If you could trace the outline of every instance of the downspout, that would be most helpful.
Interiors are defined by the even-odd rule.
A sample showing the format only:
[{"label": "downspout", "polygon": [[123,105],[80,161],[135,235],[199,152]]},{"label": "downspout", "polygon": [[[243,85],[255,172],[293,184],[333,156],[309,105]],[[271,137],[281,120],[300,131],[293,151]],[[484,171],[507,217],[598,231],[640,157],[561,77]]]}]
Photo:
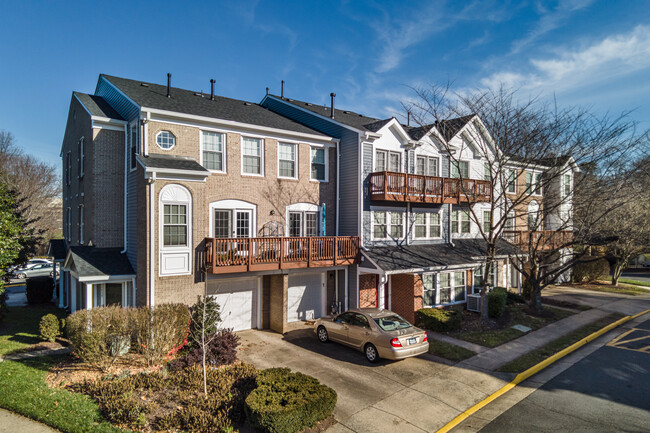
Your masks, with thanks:
[{"label": "downspout", "polygon": [[149,266],[150,276],[150,306],[154,307],[155,281],[155,231],[155,188],[156,174],[154,171],[149,179],[150,193],[150,262]]},{"label": "downspout", "polygon": [[452,214],[453,210],[452,208],[452,204],[448,204],[448,227],[449,239],[449,243],[452,247],[456,247],[453,241],[452,224]]},{"label": "downspout", "polygon": [[412,229],[411,220],[410,204],[411,203],[407,202],[406,213],[406,222],[407,226],[406,237],[406,245],[409,246],[411,245],[411,227]]},{"label": "downspout", "polygon": [[120,253],[122,254],[126,253],[127,249],[127,188],[128,162],[128,124],[125,124],[124,127],[125,140],[124,165],[124,183],[123,214],[124,212],[123,221],[123,249]]},{"label": "downspout", "polygon": [[337,157],[336,166],[336,232],[336,236],[339,236],[339,230],[340,208],[340,139],[336,146]]}]

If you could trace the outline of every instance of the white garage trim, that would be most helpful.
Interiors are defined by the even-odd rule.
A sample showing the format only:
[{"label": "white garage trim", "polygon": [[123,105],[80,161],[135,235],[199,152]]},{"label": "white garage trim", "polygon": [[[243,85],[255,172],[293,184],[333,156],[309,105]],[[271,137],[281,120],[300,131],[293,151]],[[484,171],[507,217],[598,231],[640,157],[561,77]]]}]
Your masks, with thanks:
[{"label": "white garage trim", "polygon": [[[216,279],[212,279],[208,281],[208,295],[216,297],[218,303],[220,304],[222,317],[221,328],[232,328],[236,331],[262,327],[262,302],[261,277],[250,277],[248,278],[226,279],[222,278]],[[228,301],[233,301],[233,305],[229,305]]]},{"label": "white garage trim", "polygon": [[292,322],[315,319],[326,315],[326,303],[327,285],[326,272],[312,273],[305,273],[289,274],[287,301],[287,321]]}]

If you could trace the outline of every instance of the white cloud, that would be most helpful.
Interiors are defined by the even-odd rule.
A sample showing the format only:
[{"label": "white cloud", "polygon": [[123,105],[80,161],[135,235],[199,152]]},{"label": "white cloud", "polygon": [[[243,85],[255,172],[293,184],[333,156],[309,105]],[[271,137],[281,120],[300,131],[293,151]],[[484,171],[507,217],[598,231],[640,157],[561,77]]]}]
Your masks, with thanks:
[{"label": "white cloud", "polygon": [[498,71],[480,81],[483,87],[494,88],[502,84],[510,87],[533,91],[543,91],[547,90],[558,91],[585,86],[624,75],[650,67],[650,26],[638,26],[629,33],[611,36],[578,50],[561,49],[555,58],[540,58],[530,59],[530,69],[526,71],[518,71],[508,70]]}]

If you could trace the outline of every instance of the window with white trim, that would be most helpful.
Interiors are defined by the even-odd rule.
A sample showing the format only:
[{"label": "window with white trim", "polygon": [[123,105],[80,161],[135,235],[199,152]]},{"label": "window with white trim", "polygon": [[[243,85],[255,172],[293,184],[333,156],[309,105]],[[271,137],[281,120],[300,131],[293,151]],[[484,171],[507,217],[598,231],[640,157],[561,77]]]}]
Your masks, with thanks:
[{"label": "window with white trim", "polygon": [[436,212],[429,213],[421,212],[415,212],[414,231],[414,239],[426,239],[439,238],[441,237],[440,214]]},{"label": "window with white trim", "polygon": [[436,304],[436,293],[435,278],[435,274],[422,274],[423,292],[423,301],[422,299],[423,306],[432,306]]},{"label": "window with white trim", "polygon": [[188,229],[187,224],[187,205],[181,204],[164,204],[164,211],[163,236],[163,246],[187,246]]},{"label": "window with white trim", "polygon": [[202,131],[202,166],[211,171],[221,172],[225,172],[225,134],[206,131]]},{"label": "window with white trim", "polygon": [[311,180],[320,181],[327,181],[327,172],[326,168],[327,164],[327,149],[320,147],[311,147],[310,152],[310,159],[311,163],[310,178]]},{"label": "window with white trim", "polygon": [[[484,286],[484,271],[485,267],[483,264],[473,271],[473,279],[474,293],[480,293],[480,289]],[[497,263],[493,262],[488,275],[488,285],[495,287],[497,284]]]},{"label": "window with white trim", "polygon": [[280,142],[278,145],[278,176],[284,178],[289,178],[293,179],[297,178],[297,145],[293,143],[284,143]]},{"label": "window with white trim", "polygon": [[462,178],[466,179],[469,178],[469,161],[455,161],[451,160],[451,178]]},{"label": "window with white trim", "polygon": [[186,275],[191,273],[192,267],[192,211],[192,196],[187,188],[178,184],[168,184],[162,188],[159,194],[158,220],[159,228],[158,248],[160,253],[159,270],[159,276],[180,275]]},{"label": "window with white trim", "polygon": [[504,223],[504,231],[514,231],[515,229],[515,215],[513,211],[509,211]]},{"label": "window with white trim", "polygon": [[93,308],[103,307],[111,305],[116,305],[122,307],[129,307],[134,306],[134,302],[133,295],[134,293],[131,280],[124,282],[98,284],[93,284]]},{"label": "window with white trim", "polygon": [[214,209],[214,238],[249,238],[253,232],[253,213],[251,209]]},{"label": "window with white trim", "polygon": [[484,180],[489,181],[493,180],[492,179],[492,176],[491,167],[489,162],[485,162],[484,165]]},{"label": "window with white trim", "polygon": [[79,178],[82,178],[84,175],[84,137],[82,137],[79,141]]},{"label": "window with white trim", "polygon": [[466,280],[466,275],[465,271],[457,271],[455,272],[438,274],[440,283],[439,290],[439,297],[438,304],[446,304],[456,302],[461,302],[465,300]]},{"label": "window with white trim", "polygon": [[376,150],[375,155],[375,171],[379,172],[383,171],[402,172],[401,156],[401,152],[395,152],[383,150]]},{"label": "window with white trim", "polygon": [[439,172],[438,168],[439,166],[439,158],[436,157],[418,156],[416,158],[416,174],[421,175],[432,176],[437,177]]},{"label": "window with white trim", "polygon": [[242,137],[242,173],[252,175],[263,175],[263,144],[262,139],[246,137]]},{"label": "window with white trim", "polygon": [[373,238],[378,240],[383,239],[399,239],[403,237],[404,212],[380,211],[373,211]]},{"label": "window with white trim", "polygon": [[170,150],[175,146],[176,142],[176,138],[172,132],[165,130],[158,132],[155,138],[156,143],[161,149],[166,150]]},{"label": "window with white trim", "polygon": [[564,177],[564,196],[567,197],[571,194],[571,177],[569,174],[565,174]]},{"label": "window with white trim", "polygon": [[441,273],[439,278],[440,282],[439,293],[440,291],[439,303],[442,304],[451,303],[452,282],[451,273]]},{"label": "window with white trim", "polygon": [[304,211],[289,211],[289,236],[295,237],[310,236],[308,237],[318,236],[318,212]]},{"label": "window with white trim", "polygon": [[452,213],[452,233],[457,234],[459,233],[466,234],[470,233],[471,229],[470,218],[469,211],[465,210],[453,210]]},{"label": "window with white trim", "polygon": [[516,193],[516,170],[514,169],[508,169],[506,183],[507,181],[507,192],[510,193]]},{"label": "window with white trim", "polygon": [[483,213],[483,231],[485,234],[489,233],[492,227],[492,212],[488,210],[484,210]]},{"label": "window with white trim", "polygon": [[542,195],[542,173],[536,172],[526,171],[526,193],[529,194]]}]

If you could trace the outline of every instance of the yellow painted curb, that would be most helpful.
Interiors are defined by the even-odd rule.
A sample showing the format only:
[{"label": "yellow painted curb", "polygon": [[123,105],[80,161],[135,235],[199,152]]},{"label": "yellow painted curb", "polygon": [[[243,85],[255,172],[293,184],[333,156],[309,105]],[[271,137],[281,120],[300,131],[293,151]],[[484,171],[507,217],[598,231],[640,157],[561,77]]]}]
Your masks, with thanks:
[{"label": "yellow painted curb", "polygon": [[624,317],[610,324],[582,339],[523,372],[518,374],[515,379],[484,399],[460,414],[444,426],[437,431],[437,433],[447,433],[467,418],[516,386],[523,381],[537,373],[558,360],[576,350],[591,341],[626,322],[650,312],[650,309],[634,315]]}]

